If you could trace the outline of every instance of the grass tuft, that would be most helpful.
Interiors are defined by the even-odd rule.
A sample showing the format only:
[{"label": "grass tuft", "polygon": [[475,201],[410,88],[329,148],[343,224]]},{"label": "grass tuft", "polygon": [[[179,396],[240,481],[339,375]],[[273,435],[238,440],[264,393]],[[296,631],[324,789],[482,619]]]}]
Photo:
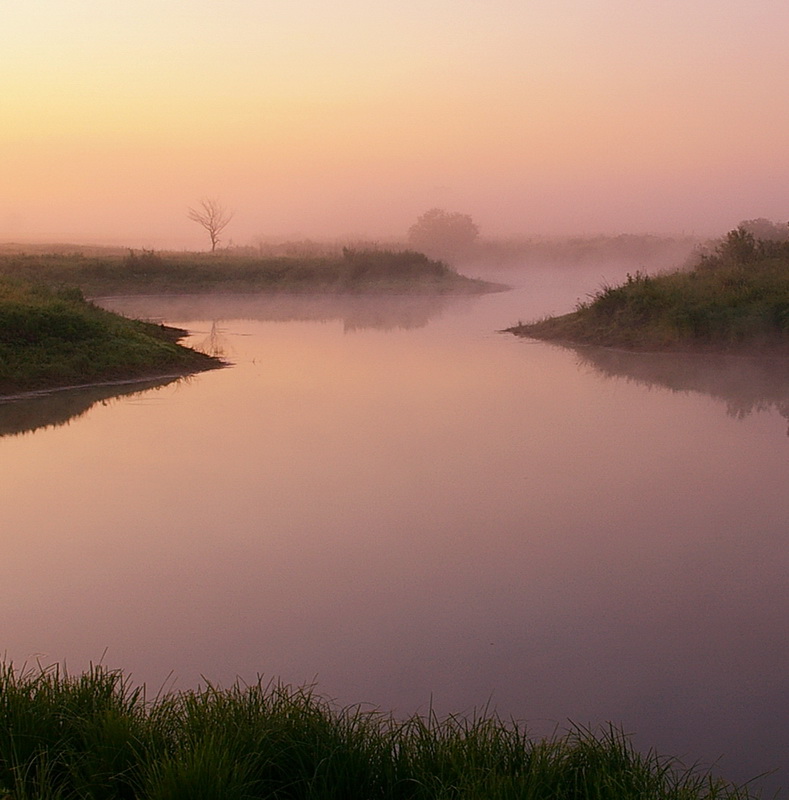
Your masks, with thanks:
[{"label": "grass tuft", "polygon": [[209,684],[202,689],[159,695],[151,701],[120,672],[97,665],[77,676],[57,667],[15,670],[11,664],[0,665],[0,797],[22,800],[29,798],[90,798],[94,800],[249,800],[257,798],[312,800],[378,798],[382,800],[630,800],[701,800],[749,798],[753,795],[704,773],[684,769],[671,760],[634,751],[627,736],[613,726],[598,732],[578,727],[549,739],[531,740],[523,727],[487,713],[471,719],[455,716],[440,718],[433,713],[400,721],[379,712],[358,707],[337,708],[307,687],[294,687],[277,682],[234,685],[225,690]]}]

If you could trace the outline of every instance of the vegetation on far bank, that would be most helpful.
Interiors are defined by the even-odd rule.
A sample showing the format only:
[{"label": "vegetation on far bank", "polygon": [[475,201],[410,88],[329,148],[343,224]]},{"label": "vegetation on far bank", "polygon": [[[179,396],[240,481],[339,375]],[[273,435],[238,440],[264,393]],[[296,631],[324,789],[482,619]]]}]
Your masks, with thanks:
[{"label": "vegetation on far bank", "polygon": [[271,799],[374,798],[381,800],[496,800],[500,798],[529,798],[533,800],[673,800],[751,798],[755,794],[653,753],[638,754],[626,736],[612,726],[595,733],[578,727],[549,739],[532,740],[523,727],[486,713],[470,719],[452,716],[441,719],[432,713],[403,720],[363,707],[338,708],[309,689],[272,682],[157,694],[152,700],[120,672],[98,666],[73,677],[57,667],[16,671],[11,664],[0,664],[0,796],[10,800],[90,798],[94,800]]},{"label": "vegetation on far bank", "polygon": [[789,354],[789,239],[758,239],[743,225],[730,232],[711,252],[700,254],[692,268],[652,276],[638,272],[628,276],[624,285],[603,287],[587,302],[581,302],[573,313],[508,328],[517,335],[578,343],[646,350],[708,350]]},{"label": "vegetation on far bank", "polygon": [[99,308],[85,300],[79,288],[52,288],[45,285],[0,277],[0,395],[102,381],[123,380],[167,374],[185,374],[220,366],[219,360],[177,344],[186,332],[158,325],[127,319]]},{"label": "vegetation on far bank", "polygon": [[341,253],[317,255],[285,256],[260,256],[245,250],[208,253],[162,253],[149,250],[130,250],[125,254],[85,255],[81,253],[24,253],[0,252],[0,274],[59,285],[77,286],[89,295],[182,293],[197,292],[370,292],[479,293],[503,288],[486,282],[461,276],[444,262],[431,259],[421,253],[409,250],[360,250],[344,247]]},{"label": "vegetation on far bank", "polygon": [[176,344],[184,332],[126,319],[100,309],[85,300],[83,295],[152,294],[224,292],[309,293],[355,294],[376,293],[432,295],[494,291],[503,287],[461,276],[445,264],[414,251],[360,250],[344,248],[341,254],[265,258],[219,251],[214,254],[137,252],[95,254],[0,251],[0,395],[56,387],[197,371],[219,365],[217,361]]}]

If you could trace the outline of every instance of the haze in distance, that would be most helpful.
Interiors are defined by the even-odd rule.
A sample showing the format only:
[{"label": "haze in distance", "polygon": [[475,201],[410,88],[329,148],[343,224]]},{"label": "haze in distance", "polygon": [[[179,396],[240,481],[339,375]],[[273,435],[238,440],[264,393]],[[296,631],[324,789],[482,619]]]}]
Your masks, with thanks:
[{"label": "haze in distance", "polygon": [[140,0],[133,4],[109,4],[101,0],[7,0],[2,9],[0,144],[0,241],[68,241],[166,248],[205,249],[204,234],[185,214],[200,197],[218,197],[236,212],[226,240],[245,245],[262,238],[402,237],[419,214],[434,206],[470,214],[486,237],[614,233],[719,235],[746,218],[789,219],[789,112],[784,81],[789,71],[789,6],[781,0],[634,3],[623,0],[432,0],[381,3],[317,0],[276,3],[253,0]]}]

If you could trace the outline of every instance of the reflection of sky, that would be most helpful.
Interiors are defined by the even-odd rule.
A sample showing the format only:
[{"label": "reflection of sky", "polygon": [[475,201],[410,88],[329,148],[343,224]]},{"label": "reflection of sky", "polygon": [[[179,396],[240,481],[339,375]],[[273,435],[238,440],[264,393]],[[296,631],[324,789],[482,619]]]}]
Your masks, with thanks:
[{"label": "reflection of sky", "polygon": [[734,421],[710,398],[603,379],[567,351],[498,334],[480,335],[476,324],[508,297],[480,298],[479,317],[451,309],[425,328],[344,332],[342,322],[226,320],[235,368],[202,374],[138,399],[96,407],[71,425],[0,441],[3,616],[4,646],[10,658],[67,659],[72,670],[100,657],[158,686],[172,670],[183,688],[205,676],[224,682],[261,673],[294,682],[313,680],[342,702],[364,701],[405,712],[426,708],[431,695],[438,710],[468,711],[491,700],[502,714],[530,719],[538,730],[566,722],[621,722],[645,746],[708,762],[725,752],[735,778],[787,763],[786,618],[789,606],[785,520],[789,517],[785,423],[771,411]]}]

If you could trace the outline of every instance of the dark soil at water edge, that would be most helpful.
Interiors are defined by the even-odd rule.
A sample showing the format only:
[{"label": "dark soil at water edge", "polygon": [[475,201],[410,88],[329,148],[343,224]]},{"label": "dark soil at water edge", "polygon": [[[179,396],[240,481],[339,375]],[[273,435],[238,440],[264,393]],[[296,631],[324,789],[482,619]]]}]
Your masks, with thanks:
[{"label": "dark soil at water edge", "polygon": [[189,293],[198,292],[317,292],[347,293],[362,292],[391,293],[482,293],[501,290],[506,287],[462,276],[445,264],[414,251],[356,250],[345,248],[340,255],[289,257],[257,257],[220,253],[161,253],[150,251],[129,251],[127,255],[86,256],[81,254],[26,254],[20,253],[0,254],[0,275],[78,287],[88,295]]},{"label": "dark soil at water edge", "polygon": [[223,366],[221,361],[177,344],[188,332],[125,318],[99,308],[85,300],[79,289],[54,289],[45,285],[0,278],[0,396],[52,388],[166,375],[182,375]]},{"label": "dark soil at water edge", "polygon": [[580,303],[574,313],[515,326],[508,330],[520,336],[643,350],[716,351],[789,356],[789,242],[758,241],[741,229],[729,233],[713,253],[700,256],[694,269],[650,276],[637,272],[619,286],[601,288],[588,302]]},{"label": "dark soil at water edge", "polygon": [[339,709],[310,690],[275,683],[206,688],[147,698],[144,688],[134,688],[122,673],[98,667],[75,677],[57,668],[18,671],[6,663],[0,666],[0,794],[10,798],[147,798],[377,798],[399,800],[531,798],[538,800],[593,798],[609,800],[748,798],[755,795],[655,755],[636,753],[625,736],[613,727],[597,732],[576,728],[548,740],[531,740],[523,728],[486,714],[474,718],[418,716],[399,721],[385,714],[356,707]]}]

